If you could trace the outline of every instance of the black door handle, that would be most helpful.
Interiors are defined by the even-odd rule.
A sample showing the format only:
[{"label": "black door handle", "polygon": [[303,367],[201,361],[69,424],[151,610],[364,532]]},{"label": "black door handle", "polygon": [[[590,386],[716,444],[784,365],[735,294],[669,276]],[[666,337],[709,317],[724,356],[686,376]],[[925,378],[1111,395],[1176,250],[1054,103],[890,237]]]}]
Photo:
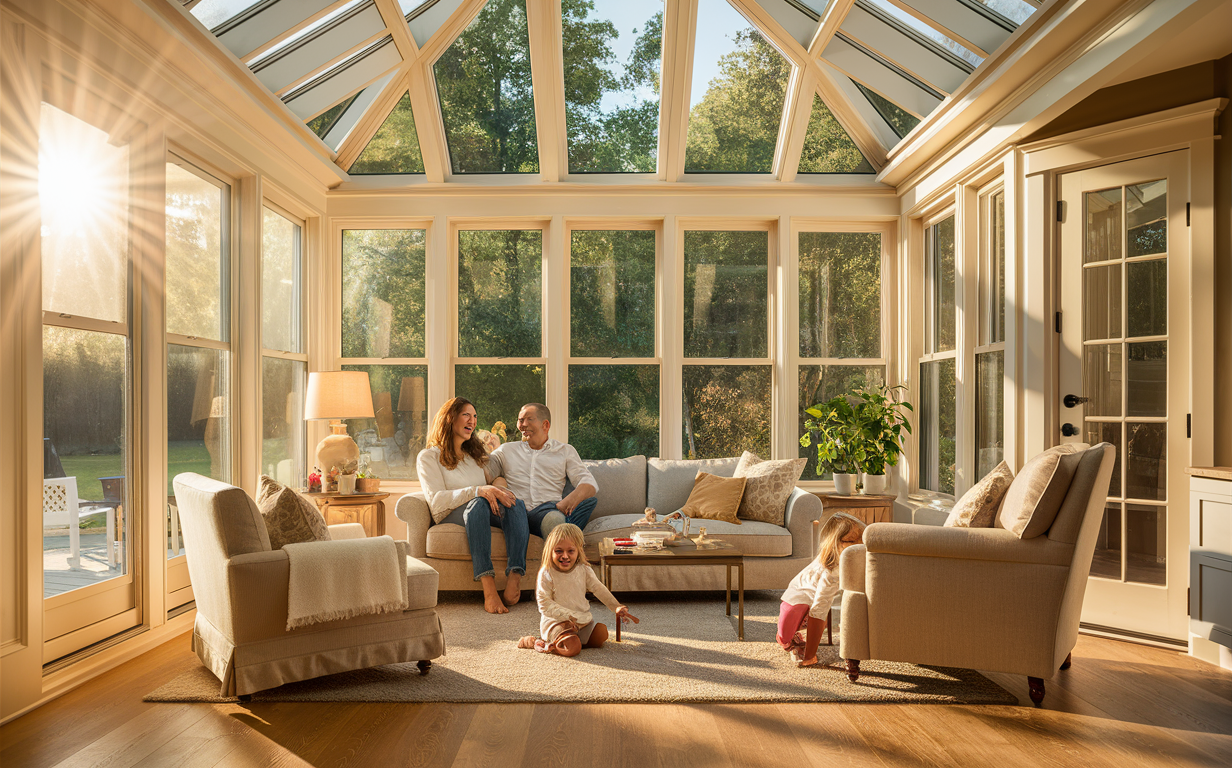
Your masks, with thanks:
[{"label": "black door handle", "polygon": [[1090,401],[1090,397],[1084,397],[1071,394],[1066,394],[1063,399],[1063,403],[1066,408],[1073,408],[1080,404],[1084,404]]},{"label": "black door handle", "polygon": [[1061,428],[1061,432],[1063,436],[1068,437],[1076,436],[1079,432],[1078,428],[1071,423],[1064,423]]}]

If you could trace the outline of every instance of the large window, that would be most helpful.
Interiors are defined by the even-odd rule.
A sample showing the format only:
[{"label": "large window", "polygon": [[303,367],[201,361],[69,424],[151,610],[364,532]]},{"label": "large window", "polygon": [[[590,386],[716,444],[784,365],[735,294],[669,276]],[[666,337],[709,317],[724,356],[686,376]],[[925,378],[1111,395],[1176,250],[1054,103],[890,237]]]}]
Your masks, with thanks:
[{"label": "large window", "polygon": [[919,485],[921,489],[954,494],[957,459],[957,414],[956,289],[955,218],[952,214],[925,229],[925,270],[924,353],[919,360],[920,384],[918,400]]},{"label": "large window", "polygon": [[262,430],[261,471],[283,483],[295,487],[306,486],[308,469],[305,424],[303,418],[303,395],[307,377],[307,358],[304,334],[303,308],[304,304],[303,223],[268,203],[263,209],[261,266],[262,366]]},{"label": "large window", "polygon": [[978,340],[975,350],[975,482],[982,478],[1004,459],[1005,426],[1004,409],[1006,258],[1005,197],[1003,188],[980,197],[980,246],[978,276],[979,310]]}]

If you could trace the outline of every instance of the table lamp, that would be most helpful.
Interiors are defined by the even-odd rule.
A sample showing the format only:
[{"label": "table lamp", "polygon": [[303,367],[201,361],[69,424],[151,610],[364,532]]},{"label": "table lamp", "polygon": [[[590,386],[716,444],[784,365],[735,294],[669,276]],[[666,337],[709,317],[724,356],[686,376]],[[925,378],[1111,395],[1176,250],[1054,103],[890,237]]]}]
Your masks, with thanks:
[{"label": "table lamp", "polygon": [[353,418],[374,418],[374,412],[368,374],[362,371],[324,371],[310,373],[305,397],[304,420],[330,419],[331,433],[319,443],[316,453],[316,466],[326,473],[335,466],[342,470],[354,470],[358,467],[359,453],[358,446],[348,434],[342,419]]}]

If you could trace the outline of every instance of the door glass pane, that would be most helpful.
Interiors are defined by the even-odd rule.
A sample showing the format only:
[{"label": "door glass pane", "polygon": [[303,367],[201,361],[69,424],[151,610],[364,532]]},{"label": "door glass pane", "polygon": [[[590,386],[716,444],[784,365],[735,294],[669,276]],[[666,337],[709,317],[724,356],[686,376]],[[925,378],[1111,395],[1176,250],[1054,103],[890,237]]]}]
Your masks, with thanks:
[{"label": "door glass pane", "polygon": [[426,390],[427,366],[372,365],[368,366],[344,365],[342,370],[367,372],[373,399],[374,419],[347,419],[348,432],[358,445],[362,459],[380,479],[417,480],[416,459],[419,452],[425,447],[429,418],[426,408]]},{"label": "door glass pane", "polygon": [[1167,335],[1167,259],[1127,263],[1128,277],[1128,337]]},{"label": "door glass pane", "polygon": [[1089,192],[1084,195],[1085,204],[1086,228],[1084,263],[1106,261],[1120,259],[1122,252],[1122,211],[1121,188],[1115,188],[1099,192]]},{"label": "door glass pane", "polygon": [[121,323],[127,320],[130,188],[128,146],[114,146],[107,133],[44,102],[40,108],[38,175],[38,187],[41,221],[42,300],[43,310]]},{"label": "door glass pane", "polygon": [[956,327],[955,275],[955,220],[952,216],[928,228],[929,232],[926,239],[928,271],[928,299],[931,308],[928,315],[927,352],[949,351],[955,349]]},{"label": "door glass pane", "polygon": [[228,279],[225,220],[227,200],[227,189],[208,181],[174,162],[168,162],[166,170],[166,332],[221,341],[227,341],[226,290]]},{"label": "door glass pane", "polygon": [[[458,344],[460,357],[537,357],[541,355],[542,252],[543,238],[541,230],[512,230],[508,231],[459,231],[458,280]],[[460,390],[456,390],[460,396],[474,399]]]},{"label": "door glass pane", "polygon": [[1086,405],[1086,416],[1122,416],[1122,343],[1102,345],[1089,345],[1084,348],[1085,359],[1083,365],[1083,395],[1091,399]]},{"label": "door glass pane", "polygon": [[1126,187],[1126,202],[1128,257],[1167,253],[1167,179],[1154,181]]},{"label": "door glass pane", "polygon": [[804,232],[799,234],[799,293],[800,357],[875,358],[881,355],[881,268],[882,246],[880,233],[846,233]]},{"label": "door glass pane", "polygon": [[266,207],[263,211],[262,247],[262,343],[264,348],[298,353],[304,351],[301,329],[302,286],[301,255],[302,230],[300,226]]},{"label": "door glass pane", "polygon": [[1084,293],[1083,310],[1084,340],[1096,340],[1121,338],[1122,327],[1121,318],[1121,298],[1122,294],[1121,273],[1122,268],[1120,264],[1087,268],[1083,270]]},{"label": "door glass pane", "polygon": [[289,486],[298,488],[307,486],[306,433],[303,400],[307,376],[307,363],[300,361],[269,357],[262,357],[262,443],[261,466],[264,473]]},{"label": "door glass pane", "polygon": [[1128,384],[1127,416],[1167,416],[1167,341],[1128,343],[1128,364],[1127,368]]},{"label": "door glass pane", "polygon": [[1002,461],[1004,454],[1004,351],[976,354],[976,480],[981,479]]},{"label": "door glass pane", "polygon": [[1108,496],[1113,497],[1122,497],[1123,493],[1121,486],[1121,468],[1123,451],[1122,440],[1122,422],[1087,422],[1084,440],[1090,445],[1095,445],[1102,442],[1107,442],[1113,445],[1115,449],[1114,467],[1109,486]]},{"label": "door glass pane", "polygon": [[659,456],[659,396],[660,374],[658,365],[570,365],[569,370],[569,441],[584,459],[622,458],[635,455]]},{"label": "door glass pane", "polygon": [[516,428],[518,413],[526,403],[545,403],[545,367],[541,365],[455,365],[454,394],[474,402],[478,419],[478,429],[496,432],[504,430],[506,436],[501,442],[521,440]]},{"label": "door glass pane", "polygon": [[[862,387],[884,384],[884,366],[855,366],[829,365],[825,366],[799,366],[799,401],[797,411],[797,435],[804,434],[806,417],[804,409],[829,400],[839,395],[853,392]],[[799,447],[799,456],[809,459],[800,480],[830,480],[833,474],[827,471],[818,472],[816,446]]]},{"label": "door glass pane", "polygon": [[42,514],[43,534],[44,598],[124,575],[126,561],[126,503],[127,393],[130,387],[127,340],[124,336],[47,326],[43,327],[44,473]]},{"label": "door glass pane", "polygon": [[571,355],[579,357],[655,357],[655,295],[656,233],[652,231],[574,231],[571,235],[570,267]]},{"label": "door glass pane", "polygon": [[921,364],[921,389],[919,409],[920,439],[920,487],[924,489],[950,494],[954,493],[954,481],[956,458],[956,360],[951,358]]},{"label": "door glass pane", "polygon": [[425,276],[426,247],[424,230],[344,230],[342,236],[342,357],[384,357],[421,358],[425,356],[426,283]]},{"label": "door glass pane", "polygon": [[771,432],[770,416],[772,370],[770,366],[687,366],[683,367],[683,450],[685,458],[698,459],[740,456],[745,449],[764,457],[770,456]]},{"label": "door glass pane", "polygon": [[1117,503],[1110,503],[1106,505],[1104,516],[1096,542],[1090,573],[1091,576],[1117,580],[1121,580],[1121,540],[1121,505]]},{"label": "door glass pane", "polygon": [[183,553],[183,545],[178,535],[178,506],[174,501],[174,478],[181,473],[191,472],[227,482],[231,481],[231,465],[232,461],[230,420],[229,355],[227,351],[169,344],[167,350],[167,489],[169,521],[168,557],[175,557]]},{"label": "door glass pane", "polygon": [[1166,501],[1167,451],[1167,423],[1127,423],[1126,428],[1128,442],[1127,457],[1126,494],[1130,498]]},{"label": "door glass pane", "polygon": [[1166,585],[1167,509],[1162,507],[1134,504],[1126,504],[1125,542],[1126,556],[1126,581],[1147,584]]},{"label": "door glass pane", "polygon": [[768,232],[731,232],[687,231],[685,235],[684,336],[685,357],[756,358],[768,356]]}]

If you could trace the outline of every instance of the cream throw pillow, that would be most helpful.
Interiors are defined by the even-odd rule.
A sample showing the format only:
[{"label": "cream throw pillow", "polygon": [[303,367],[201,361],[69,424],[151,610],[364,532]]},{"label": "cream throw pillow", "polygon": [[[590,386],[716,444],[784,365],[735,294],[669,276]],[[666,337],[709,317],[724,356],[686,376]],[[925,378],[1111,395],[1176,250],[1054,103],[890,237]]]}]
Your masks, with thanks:
[{"label": "cream throw pillow", "polygon": [[992,527],[1002,500],[1014,479],[1014,475],[1006,462],[1003,461],[967,492],[952,509],[949,517],[944,524],[945,527],[984,528]]},{"label": "cream throw pillow", "polygon": [[265,521],[272,551],[280,549],[286,544],[316,541],[327,541],[331,538],[324,517],[314,504],[305,499],[293,489],[279,483],[268,476],[262,475],[259,482],[257,505]]},{"label": "cream throw pillow", "polygon": [[733,476],[746,478],[746,484],[737,515],[741,518],[769,523],[783,527],[786,502],[807,463],[807,458],[765,461],[752,452],[744,451]]},{"label": "cream throw pillow", "polygon": [[746,485],[746,479],[740,477],[726,478],[699,471],[695,478],[693,488],[682,510],[685,515],[694,518],[719,520],[737,525],[741,524],[737,514]]},{"label": "cream throw pillow", "polygon": [[996,526],[1010,530],[1021,539],[1034,538],[1046,532],[1054,521],[1067,492],[1081,458],[1081,451],[1088,447],[1084,444],[1064,444],[1047,450],[1030,460],[1014,479],[1006,493],[996,520]]}]

